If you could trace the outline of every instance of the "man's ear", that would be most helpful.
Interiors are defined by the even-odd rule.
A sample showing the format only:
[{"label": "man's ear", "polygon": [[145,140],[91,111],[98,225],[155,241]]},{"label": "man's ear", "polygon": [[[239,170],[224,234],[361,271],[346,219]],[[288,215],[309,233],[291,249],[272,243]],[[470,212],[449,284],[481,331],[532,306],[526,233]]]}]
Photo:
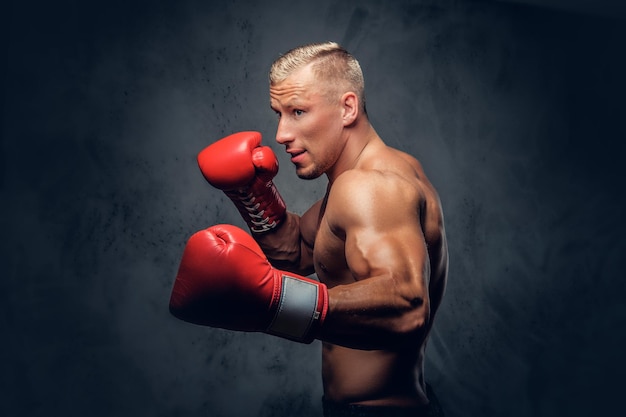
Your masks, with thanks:
[{"label": "man's ear", "polygon": [[343,113],[343,125],[348,126],[354,123],[358,116],[359,110],[359,102],[358,98],[355,93],[351,92],[347,92],[342,95],[341,101]]}]

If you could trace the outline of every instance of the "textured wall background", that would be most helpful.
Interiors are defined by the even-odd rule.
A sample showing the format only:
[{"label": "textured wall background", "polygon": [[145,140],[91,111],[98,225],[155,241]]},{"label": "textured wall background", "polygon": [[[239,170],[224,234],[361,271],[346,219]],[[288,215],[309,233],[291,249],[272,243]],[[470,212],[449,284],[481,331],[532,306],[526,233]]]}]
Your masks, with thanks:
[{"label": "textured wall background", "polygon": [[324,180],[304,183],[296,178],[283,150],[272,142],[276,119],[268,106],[266,73],[273,59],[289,48],[307,42],[332,39],[341,42],[360,59],[366,76],[369,112],[377,130],[388,144],[418,156],[440,192],[445,209],[451,252],[450,283],[428,351],[427,376],[436,389],[449,416],[597,416],[622,404],[626,313],[624,305],[624,162],[626,70],[624,21],[491,2],[451,1],[196,1],[63,1],[10,4],[3,14],[1,154],[0,161],[1,344],[0,414],[7,416],[320,416],[319,343],[303,346],[259,334],[239,334],[189,325],[169,317],[166,304],[184,243],[193,231],[221,222],[243,225],[231,204],[202,180],[195,163],[196,153],[214,140],[238,130],[260,130],[282,159],[277,185],[293,211],[301,212],[322,195]]}]

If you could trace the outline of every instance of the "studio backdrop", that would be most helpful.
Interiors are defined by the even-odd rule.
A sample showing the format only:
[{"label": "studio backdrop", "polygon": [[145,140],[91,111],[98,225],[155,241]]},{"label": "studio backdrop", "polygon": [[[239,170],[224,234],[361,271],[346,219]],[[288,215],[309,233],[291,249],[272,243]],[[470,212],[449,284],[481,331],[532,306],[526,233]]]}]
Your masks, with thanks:
[{"label": "studio backdrop", "polygon": [[625,342],[624,205],[626,30],[624,15],[600,14],[497,1],[277,1],[64,1],[12,3],[2,9],[2,106],[0,154],[0,276],[1,334],[0,413],[4,416],[111,416],[312,417],[321,415],[320,341],[303,345],[261,334],[238,333],[191,325],[172,318],[168,311],[169,296],[185,242],[196,231],[221,222],[245,227],[231,202],[205,182],[196,165],[196,153],[223,136],[242,130],[257,130],[279,156],[280,170],[275,182],[291,210],[300,214],[324,194],[325,180],[299,181],[284,149],[273,140],[277,121],[269,103],[267,72],[273,60],[288,49],[305,43],[332,40],[341,43],[359,59],[366,78],[367,109],[374,127],[387,144],[418,157],[439,193],[444,210],[450,253],[449,284],[427,349],[426,378],[436,391],[448,416],[582,416],[607,414],[622,403]]}]

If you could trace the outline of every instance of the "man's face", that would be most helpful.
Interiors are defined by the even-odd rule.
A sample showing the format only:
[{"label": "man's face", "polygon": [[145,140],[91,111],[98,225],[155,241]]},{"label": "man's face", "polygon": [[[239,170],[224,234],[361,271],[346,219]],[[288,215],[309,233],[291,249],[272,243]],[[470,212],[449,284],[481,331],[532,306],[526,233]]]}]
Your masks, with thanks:
[{"label": "man's face", "polygon": [[342,109],[339,96],[334,100],[329,99],[326,93],[328,86],[318,80],[309,65],[292,73],[285,80],[270,87],[270,105],[279,117],[279,121],[276,136],[277,142],[285,146],[300,178],[307,179],[317,178],[333,168],[344,146],[344,141],[342,137],[343,126],[342,119]]}]

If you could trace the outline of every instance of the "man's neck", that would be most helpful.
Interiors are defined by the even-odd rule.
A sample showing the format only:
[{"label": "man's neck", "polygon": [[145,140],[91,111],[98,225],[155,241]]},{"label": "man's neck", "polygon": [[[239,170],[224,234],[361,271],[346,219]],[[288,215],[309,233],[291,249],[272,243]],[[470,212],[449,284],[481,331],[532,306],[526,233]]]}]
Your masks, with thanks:
[{"label": "man's neck", "polygon": [[346,129],[345,145],[342,152],[333,168],[326,173],[329,183],[332,184],[337,177],[343,173],[358,166],[359,161],[368,146],[375,142],[381,141],[381,139],[368,121],[364,120],[358,125]]}]

